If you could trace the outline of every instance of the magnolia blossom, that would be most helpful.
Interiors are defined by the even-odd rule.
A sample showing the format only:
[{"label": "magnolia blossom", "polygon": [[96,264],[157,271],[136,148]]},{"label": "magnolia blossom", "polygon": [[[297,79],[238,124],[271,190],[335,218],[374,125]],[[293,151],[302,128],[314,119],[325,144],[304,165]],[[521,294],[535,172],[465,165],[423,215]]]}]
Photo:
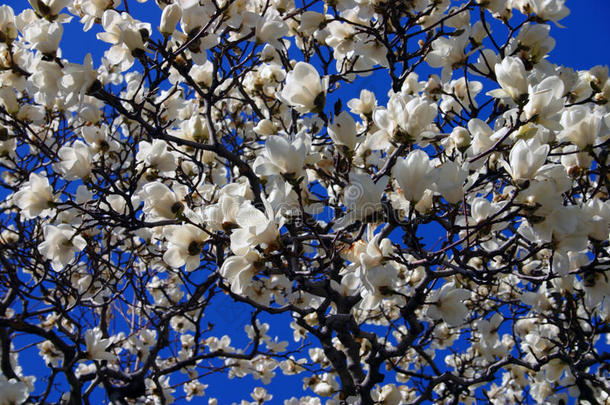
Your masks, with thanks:
[{"label": "magnolia blossom", "polygon": [[376,308],[384,297],[392,296],[396,284],[398,272],[391,264],[385,264],[372,267],[362,271],[361,281],[364,288],[361,291],[361,295],[363,299],[360,303],[360,308],[365,309],[371,309]]},{"label": "magnolia blossom", "polygon": [[252,279],[256,273],[257,269],[257,263],[260,259],[260,255],[255,250],[247,250],[241,251],[242,255],[231,256],[225,260],[220,270],[220,274],[228,281],[232,292],[239,294],[245,294],[247,289],[251,285]]},{"label": "magnolia blossom", "polygon": [[384,149],[391,146],[391,141],[408,142],[419,141],[428,132],[428,128],[437,113],[437,106],[423,98],[417,97],[407,100],[400,95],[394,95],[388,102],[387,108],[378,107],[373,113],[373,120],[379,129],[373,136],[370,142],[377,149]]},{"label": "magnolia blossom", "polygon": [[291,142],[283,137],[274,135],[268,137],[265,143],[265,156],[259,158],[255,164],[255,171],[259,174],[266,175],[281,174],[299,177],[302,172],[308,147],[302,137],[297,137]]},{"label": "magnolia blossom", "polygon": [[547,25],[525,23],[521,29],[516,39],[521,47],[527,47],[529,50],[530,59],[537,62],[543,59],[555,46],[555,40],[549,36],[551,26]]},{"label": "magnolia blossom", "polygon": [[156,218],[171,219],[175,218],[183,213],[185,207],[182,201],[182,198],[186,191],[181,187],[177,187],[176,190],[172,190],[167,186],[160,182],[152,182],[147,184],[143,187],[144,203],[145,201],[144,212],[151,215]]},{"label": "magnolia blossom", "polygon": [[36,66],[36,70],[31,79],[34,84],[38,87],[39,91],[35,96],[36,100],[49,108],[52,106],[59,92],[61,79],[63,75],[62,69],[55,63],[40,60]]},{"label": "magnolia blossom", "polygon": [[335,222],[335,226],[338,228],[348,225],[358,220],[371,220],[381,211],[381,198],[389,179],[385,177],[375,183],[368,174],[359,172],[350,173],[350,182],[344,191],[344,200],[347,210],[345,215]]},{"label": "magnolia blossom", "polygon": [[205,232],[195,225],[188,224],[170,227],[168,234],[168,247],[163,256],[164,261],[169,265],[176,268],[186,265],[186,271],[191,271],[197,268],[200,262],[200,256],[208,236]]},{"label": "magnolia blossom", "polygon": [[35,173],[31,173],[29,177],[29,181],[23,184],[21,189],[13,195],[14,202],[21,210],[25,218],[31,219],[39,216],[48,216],[55,200],[53,194],[53,190],[45,176],[41,176]]},{"label": "magnolia blossom", "polygon": [[585,149],[588,146],[596,145],[606,140],[610,135],[605,134],[601,131],[602,127],[602,118],[600,113],[596,111],[592,111],[588,108],[584,106],[575,106],[563,111],[560,122],[563,129],[559,135],[559,139],[567,140],[573,143],[581,149]]},{"label": "magnolia blossom", "polygon": [[203,384],[198,381],[192,381],[184,385],[184,391],[186,395],[186,401],[190,401],[196,396],[205,396],[205,390],[208,386],[207,384]]},{"label": "magnolia blossom", "polygon": [[274,218],[274,213],[268,202],[264,199],[265,213],[254,207],[249,201],[243,203],[236,215],[236,222],[239,228],[233,231],[231,235],[231,250],[238,255],[246,255],[249,249],[256,246],[260,246],[264,249],[271,248],[276,245],[279,235],[279,231]]},{"label": "magnolia blossom", "polygon": [[58,367],[60,361],[63,361],[63,353],[55,347],[51,341],[47,340],[38,345],[39,353],[44,360],[47,365],[51,365],[54,367]]},{"label": "magnolia blossom", "polygon": [[8,87],[0,87],[0,104],[11,114],[16,114],[19,110],[19,106],[16,95],[14,90]]},{"label": "magnolia blossom", "polygon": [[58,171],[67,180],[86,179],[91,173],[91,169],[92,157],[88,146],[83,142],[79,140],[74,143],[73,146],[64,146],[59,150],[58,155],[61,160],[53,165],[54,169]]},{"label": "magnolia blossom", "polygon": [[393,169],[393,174],[400,186],[401,191],[407,200],[414,202],[419,201],[423,196],[425,190],[430,188],[434,182],[433,168],[427,154],[422,150],[417,149],[409,153],[406,158],[397,160]]},{"label": "magnolia blossom", "polygon": [[554,116],[562,110],[564,104],[562,99],[564,91],[564,85],[561,79],[556,76],[547,77],[535,87],[530,86],[528,102],[524,108],[525,119],[535,119],[536,122],[552,130],[559,130],[563,129]]},{"label": "magnolia blossom", "polygon": [[426,59],[429,65],[433,67],[442,67],[442,77],[444,81],[448,81],[450,79],[453,68],[460,65],[465,62],[466,56],[464,51],[469,39],[469,30],[464,30],[461,35],[452,37],[451,38],[441,37],[432,43],[433,50],[427,55]]},{"label": "magnolia blossom", "polygon": [[80,22],[84,24],[83,27],[83,31],[88,31],[92,28],[93,24],[97,21],[98,22],[102,19],[104,11],[111,8],[116,8],[120,4],[121,0],[80,0],[82,1],[80,10],[82,11],[81,18]]},{"label": "magnolia blossom", "polygon": [[501,208],[498,206],[493,204],[485,198],[477,197],[472,200],[471,207],[471,214],[473,219],[476,223],[480,223],[484,221],[497,212]]},{"label": "magnolia blossom", "polygon": [[145,141],[139,142],[139,150],[136,156],[137,161],[144,163],[148,167],[158,170],[160,172],[172,171],[176,169],[177,165],[175,156],[172,152],[167,150],[168,146],[166,142],[162,140],[155,139],[150,143]]},{"label": "magnolia blossom", "polygon": [[37,21],[27,26],[23,29],[23,33],[26,40],[31,43],[34,48],[44,54],[53,54],[57,51],[63,33],[63,29],[62,25],[55,22],[49,22],[45,20],[37,20]]},{"label": "magnolia blossom", "polygon": [[297,111],[301,113],[316,112],[321,110],[325,104],[326,92],[328,85],[328,77],[321,80],[319,74],[313,66],[304,62],[299,62],[293,67],[295,68],[286,75],[286,82],[279,96],[281,100],[289,105]]},{"label": "magnolia blossom", "polygon": [[113,64],[118,66],[123,71],[127,70],[133,65],[134,59],[134,54],[142,54],[145,50],[144,41],[142,37],[142,32],[151,33],[150,24],[139,22],[135,20],[127,13],[120,13],[112,9],[105,11],[102,18],[102,25],[105,31],[97,34],[97,38],[114,45],[105,53],[106,58]]},{"label": "magnolia blossom", "polygon": [[2,394],[0,397],[0,405],[16,405],[24,403],[28,399],[30,391],[25,383],[20,381],[15,378],[7,379],[3,374],[0,378],[0,393]]},{"label": "magnolia blossom", "polygon": [[59,14],[62,9],[70,4],[70,0],[28,0],[31,6],[35,9],[38,14],[48,18],[56,18]]},{"label": "magnolia blossom", "polygon": [[0,42],[11,41],[17,38],[18,32],[17,27],[15,23],[15,18],[13,9],[7,5],[2,5],[0,8]]},{"label": "magnolia blossom", "polygon": [[525,2],[526,12],[528,8],[539,18],[543,20],[556,21],[563,19],[569,15],[570,11],[565,5],[565,0],[528,0]]},{"label": "magnolia blossom", "polygon": [[451,326],[456,327],[463,323],[468,314],[468,309],[464,302],[466,299],[470,298],[470,291],[455,287],[454,283],[446,283],[439,289],[433,291],[429,298],[430,305],[427,308],[427,315],[433,319],[441,319]]},{"label": "magnolia blossom", "polygon": [[374,93],[368,90],[364,89],[360,91],[360,97],[349,100],[347,104],[353,114],[359,114],[365,118],[370,116],[377,106],[377,101]]},{"label": "magnolia blossom", "polygon": [[501,90],[499,89],[488,92],[488,94],[497,97],[509,97],[516,101],[521,100],[523,96],[528,93],[528,82],[524,64],[519,57],[505,57],[501,63],[496,64],[494,69],[497,81],[501,88]]},{"label": "magnolia blossom", "polygon": [[317,30],[322,27],[325,20],[325,15],[321,13],[314,11],[306,11],[301,14],[300,26],[299,24],[298,30],[306,35],[310,36]]},{"label": "magnolia blossom", "polygon": [[94,126],[83,127],[81,131],[83,137],[87,143],[91,148],[92,153],[96,153],[100,152],[104,153],[112,151],[114,152],[118,151],[120,147],[118,142],[108,135],[108,128],[104,126],[100,127]]},{"label": "magnolia blossom", "polygon": [[377,403],[385,405],[398,405],[404,402],[401,394],[395,384],[387,384],[382,387],[380,391],[375,391],[373,397],[376,402]]},{"label": "magnolia blossom", "polygon": [[177,4],[171,4],[164,8],[162,14],[159,28],[159,32],[165,36],[171,35],[174,31],[182,15],[182,11],[181,7]]},{"label": "magnolia blossom", "polygon": [[453,161],[447,161],[440,167],[436,169],[435,177],[435,182],[434,182],[436,190],[450,203],[455,204],[461,201],[464,195],[464,183],[468,176],[468,172]]},{"label": "magnolia blossom", "polygon": [[76,230],[67,224],[61,224],[57,226],[49,225],[44,225],[44,241],[39,245],[38,249],[43,256],[50,260],[53,270],[57,271],[61,271],[70,263],[74,260],[74,254],[85,249],[87,243],[83,237],[76,234]]},{"label": "magnolia blossom", "polygon": [[585,292],[585,303],[587,307],[591,309],[600,304],[605,303],[605,305],[610,305],[608,302],[610,295],[610,282],[608,279],[607,274],[598,272],[587,276],[583,282],[583,288]]},{"label": "magnolia blossom", "polygon": [[82,65],[73,63],[70,63],[65,66],[63,70],[64,75],[61,80],[61,85],[67,95],[66,104],[70,105],[81,101],[86,92],[90,90],[93,85],[96,81],[98,72],[94,69],[91,54],[87,54]]},{"label": "magnolia blossom", "polygon": [[544,163],[549,152],[549,145],[545,144],[541,145],[535,137],[528,141],[520,140],[513,146],[509,155],[509,162],[503,161],[500,162],[505,169],[511,176],[513,180],[519,182],[532,179]]},{"label": "magnolia blossom", "polygon": [[358,141],[356,124],[353,118],[345,110],[335,117],[334,123],[328,127],[328,134],[335,144],[343,146],[349,151],[353,151]]},{"label": "magnolia blossom", "polygon": [[97,328],[90,329],[85,332],[86,353],[88,360],[104,360],[112,362],[116,360],[116,355],[108,351],[107,351],[112,343],[112,339],[104,338],[101,330]]},{"label": "magnolia blossom", "polygon": [[282,45],[282,41],[280,39],[288,33],[288,25],[283,20],[276,9],[270,8],[263,16],[253,13],[247,12],[244,17],[247,24],[255,27],[255,37],[257,42],[262,43],[268,43],[276,49],[281,49]]}]

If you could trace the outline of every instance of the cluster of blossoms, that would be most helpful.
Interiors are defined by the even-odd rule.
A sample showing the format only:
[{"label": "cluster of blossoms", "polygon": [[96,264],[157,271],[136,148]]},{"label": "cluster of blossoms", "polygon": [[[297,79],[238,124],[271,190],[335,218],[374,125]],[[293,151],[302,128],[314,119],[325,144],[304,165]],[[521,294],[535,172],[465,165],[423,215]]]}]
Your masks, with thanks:
[{"label": "cluster of blossoms", "polygon": [[[314,1],[300,6],[293,0],[159,0],[140,6],[158,12],[158,22],[140,22],[134,3],[120,0],[29,0],[31,7],[20,12],[0,5],[0,189],[7,197],[0,207],[0,403],[60,403],[166,404],[205,396],[210,404],[234,401],[214,394],[213,375],[254,380],[248,404],[292,404],[515,403],[567,403],[570,397],[595,405],[610,402],[608,380],[610,332],[610,190],[610,84],[607,65],[579,71],[551,63],[547,54],[555,47],[550,28],[570,13],[563,0],[516,0]],[[105,49],[100,62],[87,55],[82,64],[65,60],[59,46],[68,23],[96,37]],[[242,327],[228,331],[224,311],[232,306],[248,313]],[[303,394],[284,399],[272,381],[296,379]],[[358,89],[362,76],[379,82],[380,91]],[[19,353],[38,355],[41,367],[27,367]],[[356,88],[360,95],[342,100]]]}]

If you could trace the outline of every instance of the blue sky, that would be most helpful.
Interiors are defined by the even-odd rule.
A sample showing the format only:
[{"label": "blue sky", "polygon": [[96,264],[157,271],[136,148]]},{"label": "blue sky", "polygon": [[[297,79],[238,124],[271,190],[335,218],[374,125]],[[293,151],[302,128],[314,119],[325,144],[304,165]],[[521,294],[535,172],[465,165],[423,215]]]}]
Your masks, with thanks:
[{"label": "blue sky", "polygon": [[[569,66],[578,69],[586,69],[599,64],[608,64],[610,60],[607,50],[607,44],[610,39],[610,2],[606,0],[569,0],[565,3],[571,11],[570,15],[561,21],[562,28],[552,24],[551,35],[558,41],[555,49],[550,53],[549,60],[557,64]],[[94,38],[99,29],[95,27],[85,34],[80,29],[80,24],[66,24],[61,46],[65,58],[81,63],[86,53],[91,52],[94,57],[94,63],[98,63],[108,45]],[[129,0],[130,9],[135,17],[146,22],[150,22],[154,30],[158,26],[160,13],[153,0],[143,4]],[[11,6],[17,13],[30,6],[25,0],[5,0],[3,3]]]},{"label": "blue sky", "polygon": [[[605,65],[610,62],[607,50],[607,44],[610,39],[610,2],[606,0],[574,0],[566,2],[572,13],[561,22],[565,29],[552,24],[551,34],[557,41],[555,48],[548,57],[551,62],[579,69],[586,69],[599,64]],[[95,34],[100,31],[97,27],[86,33],[81,32],[79,23],[66,24],[61,45],[63,56],[73,62],[82,63],[84,56],[89,52],[94,56],[94,65],[99,65],[101,56],[108,45],[95,39]],[[242,326],[249,321],[249,311],[242,307],[232,306],[228,297],[222,297],[226,302],[226,307],[217,307],[206,321],[216,323],[228,333],[236,337],[233,341],[236,348],[246,341]],[[202,382],[209,385],[208,394],[220,398],[219,404],[223,404],[248,398],[252,386],[263,385],[259,382],[253,385],[250,377],[240,380],[227,380],[225,376],[211,376]],[[275,399],[302,395],[300,377],[294,378],[281,377],[274,381],[273,388],[268,387],[270,391],[276,395]],[[335,96],[342,98],[344,107],[349,98],[357,96],[361,88],[374,88],[382,100],[388,88],[380,88],[375,76],[359,79],[356,84],[347,90],[338,92]],[[152,23],[153,31],[158,24],[160,12],[152,0],[143,5],[131,0],[129,4],[135,18]],[[285,339],[293,339],[288,327],[287,317],[279,318],[268,318],[271,325],[271,333],[277,333]],[[35,351],[30,355],[23,353],[25,375],[32,372],[32,368],[41,364],[33,359],[37,357]],[[5,0],[4,3],[13,7],[17,13],[29,6],[25,0]],[[176,397],[182,392],[178,388]],[[277,369],[278,377],[282,373]]]}]

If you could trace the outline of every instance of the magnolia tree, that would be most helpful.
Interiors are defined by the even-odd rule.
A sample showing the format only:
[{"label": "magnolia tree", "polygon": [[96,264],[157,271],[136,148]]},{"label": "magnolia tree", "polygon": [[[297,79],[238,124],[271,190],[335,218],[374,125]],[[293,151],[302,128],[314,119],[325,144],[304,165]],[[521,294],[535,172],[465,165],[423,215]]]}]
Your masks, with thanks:
[{"label": "magnolia tree", "polygon": [[[609,403],[610,248],[608,66],[581,71],[552,64],[546,57],[555,44],[549,30],[570,12],[562,0],[414,0],[398,2],[379,0],[302,1],[160,0],[143,5],[125,0],[29,0],[31,8],[19,11],[0,6],[0,185],[5,200],[0,206],[0,404],[55,403],[169,404],[173,402],[314,404],[493,403]],[[67,61],[58,46],[68,23],[95,36],[105,50],[102,60]],[[214,397],[212,384],[230,383],[249,387],[243,398]],[[246,315],[238,321],[226,315],[233,306]],[[135,10],[159,12],[145,23]]]}]

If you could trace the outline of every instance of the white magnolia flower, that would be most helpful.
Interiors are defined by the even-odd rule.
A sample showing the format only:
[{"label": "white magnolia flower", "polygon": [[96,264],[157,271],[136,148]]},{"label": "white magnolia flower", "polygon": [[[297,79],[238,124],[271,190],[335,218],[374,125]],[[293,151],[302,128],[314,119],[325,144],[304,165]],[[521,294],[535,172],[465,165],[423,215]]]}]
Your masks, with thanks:
[{"label": "white magnolia flower", "polygon": [[549,35],[551,26],[544,24],[535,24],[525,23],[521,29],[517,38],[518,43],[521,48],[527,49],[528,55],[531,60],[536,63],[540,62],[555,46],[555,40]]},{"label": "white magnolia flower", "polygon": [[98,327],[93,329],[88,329],[85,333],[86,353],[89,360],[101,360],[114,361],[117,357],[112,353],[108,352],[107,350],[112,343],[112,339],[104,338],[102,332]]},{"label": "white magnolia flower", "polygon": [[85,32],[91,29],[94,23],[101,21],[105,10],[110,9],[114,9],[120,4],[121,0],[79,0],[83,2],[80,5],[80,10],[82,11],[81,20],[80,20],[83,24],[83,29]]},{"label": "white magnolia flower", "polygon": [[399,390],[395,384],[388,384],[383,386],[379,391],[376,390],[371,393],[375,402],[375,403],[385,405],[399,405],[404,402],[401,394]]},{"label": "white magnolia flower", "polygon": [[361,90],[359,98],[355,98],[348,101],[347,105],[352,113],[360,115],[365,118],[370,116],[377,106],[377,101],[374,93],[368,90],[364,89]]},{"label": "white magnolia flower", "polygon": [[470,291],[455,287],[454,283],[446,283],[439,289],[433,290],[428,299],[430,303],[427,309],[427,315],[435,320],[442,319],[450,326],[456,327],[462,324],[468,315],[468,309],[464,303],[465,300],[470,298]]},{"label": "white magnolia flower", "polygon": [[277,10],[273,8],[268,8],[265,14],[261,16],[257,13],[248,12],[244,13],[244,21],[246,25],[254,27],[255,31],[255,38],[257,43],[263,44],[267,43],[277,49],[281,49],[283,45],[281,38],[287,35],[289,30],[288,25],[285,23]]},{"label": "white magnolia flower", "polygon": [[142,33],[146,32],[148,36],[151,31],[150,24],[136,21],[127,13],[120,13],[113,9],[109,9],[104,12],[102,19],[103,32],[97,34],[97,38],[113,45],[105,54],[105,57],[114,65],[118,66],[121,71],[125,71],[133,65],[134,59],[134,54],[145,52],[145,47]]},{"label": "white magnolia flower", "polygon": [[18,114],[20,107],[14,89],[7,87],[0,87],[0,104],[11,114]]},{"label": "white magnolia flower", "polygon": [[469,30],[464,30],[459,36],[450,38],[444,37],[440,37],[432,42],[432,51],[426,55],[426,60],[431,67],[442,67],[442,73],[441,73],[443,81],[448,81],[451,77],[454,67],[463,64],[466,59],[465,48],[468,44],[469,38]]},{"label": "white magnolia flower", "polygon": [[63,76],[62,69],[55,63],[41,60],[35,65],[35,70],[30,79],[36,86],[38,88],[38,92],[34,96],[37,102],[43,104],[48,108],[53,108],[53,104],[58,94],[62,76]]},{"label": "white magnolia flower", "polygon": [[471,138],[470,134],[466,128],[460,126],[456,126],[452,131],[449,136],[442,141],[449,153],[455,149],[462,152],[466,150],[470,146],[471,142]]},{"label": "white magnolia flower", "polygon": [[295,68],[286,75],[286,82],[280,94],[280,100],[291,106],[300,113],[317,112],[322,110],[325,104],[326,92],[328,85],[328,77],[321,80],[319,74],[313,66],[304,62],[299,62],[293,67]]},{"label": "white magnolia flower", "polygon": [[433,168],[427,154],[421,149],[411,151],[404,159],[398,159],[393,168],[393,175],[399,184],[401,190],[406,199],[412,202],[416,202],[421,199],[426,189],[430,189],[434,181]]},{"label": "white magnolia flower", "polygon": [[167,186],[160,182],[153,182],[145,185],[143,189],[144,200],[145,204],[143,210],[154,218],[165,219],[173,219],[183,213],[185,207],[182,199],[185,194],[184,188],[178,187],[173,191]]},{"label": "white magnolia flower", "polygon": [[489,200],[481,197],[475,197],[471,203],[471,214],[472,218],[476,224],[481,223],[486,220],[497,212],[498,212],[501,207],[496,204],[492,204]]},{"label": "white magnolia flower", "polygon": [[455,162],[449,160],[440,167],[435,170],[435,188],[450,204],[455,204],[461,201],[464,195],[464,183],[468,176],[468,171]]},{"label": "white magnolia flower", "polygon": [[472,74],[479,75],[487,75],[492,73],[495,65],[500,62],[499,56],[492,50],[486,48],[480,50],[480,54],[477,59],[477,62],[472,65],[478,70],[473,70]]},{"label": "white magnolia flower", "polygon": [[534,87],[530,86],[528,102],[524,108],[524,114],[526,119],[531,120],[544,126],[549,129],[558,131],[563,129],[555,117],[562,109],[564,105],[562,98],[564,94],[564,85],[562,80],[556,76],[552,76],[546,78]]},{"label": "white magnolia flower", "polygon": [[245,255],[248,251],[256,246],[260,246],[264,249],[271,248],[276,245],[279,234],[279,229],[274,219],[275,215],[272,208],[264,198],[265,212],[260,211],[252,205],[249,200],[243,203],[236,215],[236,221],[239,228],[233,231],[231,235],[231,250],[238,255]]},{"label": "white magnolia flower", "polygon": [[186,265],[185,270],[190,271],[194,270],[200,265],[200,258],[205,242],[208,238],[208,234],[195,225],[189,224],[185,224],[168,227],[167,230],[168,247],[163,256],[163,260],[169,265],[176,268]]},{"label": "white magnolia flower", "polygon": [[532,179],[544,163],[549,152],[550,146],[545,144],[541,146],[537,138],[533,138],[527,141],[521,139],[513,146],[509,155],[509,163],[503,160],[499,162],[511,176],[515,182],[519,182]]},{"label": "white magnolia flower", "polygon": [[[199,1],[185,0],[181,0],[180,3],[182,10],[182,17],[180,21],[180,25],[183,32],[187,34],[198,32],[206,22],[210,20],[213,14],[216,10],[213,3],[205,2],[201,5]],[[218,42],[218,36],[209,31],[205,37],[195,43],[191,50],[197,53],[215,46]]]},{"label": "white magnolia flower", "polygon": [[267,176],[276,174],[280,174],[294,176],[298,178],[303,171],[305,158],[307,153],[308,147],[303,136],[297,136],[294,140],[290,141],[281,136],[274,135],[267,138],[265,145],[264,154],[258,157],[254,164],[255,173]]},{"label": "white magnolia flower", "polygon": [[522,2],[526,7],[530,8],[525,11],[531,10],[539,18],[546,21],[552,21],[556,22],[568,16],[570,11],[565,5],[565,0],[522,0]]},{"label": "white magnolia flower", "polygon": [[488,92],[487,94],[497,98],[505,97],[509,97],[516,101],[520,101],[528,92],[528,82],[524,64],[519,57],[507,57],[502,60],[502,62],[495,65],[495,72],[497,81],[501,88]]},{"label": "white magnolia flower", "polygon": [[[157,381],[153,381],[152,379],[148,378],[145,379],[146,390],[149,395],[153,393],[155,399],[154,403],[160,403],[171,404],[175,402],[173,395],[172,395],[175,391],[170,381],[170,376],[166,375],[158,378]],[[158,398],[162,396],[163,402]]]},{"label": "white magnolia flower", "polygon": [[376,308],[384,297],[389,297],[393,294],[398,278],[398,270],[390,264],[384,264],[362,270],[361,278],[362,286],[364,287],[361,291],[362,300],[359,306],[361,309],[368,310]]},{"label": "white magnolia flower", "polygon": [[354,120],[348,112],[344,111],[335,117],[333,124],[328,127],[328,134],[335,144],[343,146],[349,151],[353,151],[358,141],[356,124]]},{"label": "white magnolia flower", "polygon": [[56,271],[61,271],[63,268],[74,260],[74,254],[82,250],[86,247],[87,243],[83,237],[76,234],[76,230],[67,224],[61,224],[57,226],[47,224],[44,227],[44,241],[40,244],[38,249],[43,256],[50,260],[52,268]]},{"label": "white magnolia flower", "polygon": [[301,19],[298,29],[299,31],[308,36],[314,35],[314,32],[322,27],[325,21],[325,15],[321,13],[313,11],[305,11],[300,15]]},{"label": "white magnolia flower", "polygon": [[29,181],[23,184],[20,190],[15,193],[13,197],[14,202],[21,210],[22,214],[25,218],[32,219],[38,216],[48,216],[55,200],[55,198],[52,193],[53,190],[45,176],[41,176],[35,173],[31,173],[29,177]]},{"label": "white magnolia flower", "polygon": [[304,384],[313,383],[313,387],[309,387],[318,395],[324,397],[328,397],[339,391],[340,387],[335,377],[328,373],[324,373],[321,378],[315,377],[312,378],[316,379],[309,383],[309,379],[304,379]]},{"label": "white magnolia flower", "polygon": [[28,387],[25,383],[13,378],[7,380],[3,374],[0,378],[0,405],[18,405],[22,404],[26,401],[29,396],[29,391]]},{"label": "white magnolia flower", "polygon": [[142,140],[138,145],[139,149],[136,158],[137,161],[143,163],[148,167],[155,169],[160,172],[172,171],[177,168],[176,158],[172,152],[168,150],[168,146],[166,142],[162,140],[155,139],[150,143]]},{"label": "white magnolia flower", "polygon": [[46,20],[37,20],[33,23],[28,25],[22,30],[24,37],[35,49],[44,54],[51,55],[55,54],[58,49],[63,32],[63,25],[56,22],[50,22]]},{"label": "white magnolia flower", "polygon": [[0,8],[0,42],[9,42],[17,38],[18,34],[18,30],[15,21],[15,17],[13,9],[7,5],[2,5]]},{"label": "white magnolia flower", "polygon": [[446,113],[451,112],[459,115],[463,111],[463,106],[467,106],[471,104],[475,108],[479,106],[476,101],[476,97],[484,87],[481,82],[470,80],[469,82],[463,77],[444,85],[444,90],[447,94],[443,94],[440,109]]},{"label": "white magnolia flower", "polygon": [[395,94],[388,100],[387,108],[377,107],[373,113],[373,121],[380,129],[372,135],[370,142],[375,149],[384,149],[390,147],[392,141],[403,142],[417,142],[429,132],[429,127],[437,114],[437,105],[422,97],[415,97],[408,99],[399,94]]},{"label": "white magnolia flower", "polygon": [[168,5],[164,8],[161,17],[160,25],[158,29],[161,34],[165,36],[171,35],[174,31],[178,22],[179,22],[182,16],[182,10],[179,4],[173,4]]},{"label": "white magnolia flower", "polygon": [[606,273],[600,272],[589,274],[583,281],[583,287],[585,294],[585,304],[587,308],[592,309],[601,303],[606,306],[610,305],[607,300],[610,299],[610,277],[606,271]]},{"label": "white magnolia flower", "polygon": [[550,382],[555,382],[559,380],[568,366],[569,365],[559,358],[556,358],[551,360],[542,367],[546,378]]},{"label": "white magnolia flower", "polygon": [[58,367],[60,361],[63,361],[63,353],[55,347],[51,341],[46,340],[41,343],[37,345],[39,349],[39,353],[47,365],[50,365],[54,367]]},{"label": "white magnolia flower", "polygon": [[363,172],[352,172],[350,175],[350,182],[344,190],[344,204],[347,209],[345,215],[335,222],[335,227],[340,228],[359,220],[369,220],[375,217],[382,209],[381,198],[389,179],[386,175],[376,183],[372,180],[368,174]]},{"label": "white magnolia flower", "polygon": [[577,146],[582,150],[589,146],[597,145],[605,141],[610,135],[606,133],[605,136],[602,136],[602,116],[598,111],[593,111],[585,106],[573,106],[563,111],[560,122],[564,130],[559,134],[559,138],[563,140],[568,140]]},{"label": "white magnolia flower", "polygon": [[78,140],[71,146],[64,146],[59,150],[58,155],[61,160],[57,163],[53,164],[53,168],[59,172],[63,178],[69,181],[81,179],[86,179],[91,173],[91,165],[92,157],[88,146],[83,142]]},{"label": "white magnolia flower", "polygon": [[57,17],[62,9],[67,6],[71,4],[71,0],[28,0],[33,9],[40,15],[47,17]]},{"label": "white magnolia flower", "polygon": [[502,138],[509,129],[507,127],[503,127],[495,132],[483,121],[477,118],[476,118],[469,121],[468,125],[468,129],[472,137],[471,149],[473,154],[477,155],[490,149],[494,145],[497,140]]},{"label": "white magnolia flower", "polygon": [[118,151],[120,148],[120,144],[109,136],[109,130],[107,126],[104,125],[100,127],[96,126],[87,126],[82,128],[81,131],[82,135],[86,142],[90,147],[93,154],[100,152],[104,153],[110,151]]},{"label": "white magnolia flower", "polygon": [[81,101],[83,96],[89,91],[97,79],[98,71],[94,69],[91,54],[87,54],[82,65],[74,63],[70,63],[66,64],[63,70],[64,75],[61,80],[61,85],[66,94],[66,104],[71,105]]},{"label": "white magnolia flower", "polygon": [[186,395],[186,400],[190,402],[195,396],[201,396],[199,397],[205,396],[205,390],[208,386],[207,384],[203,384],[196,380],[195,381],[191,381],[184,385],[183,389]]}]

